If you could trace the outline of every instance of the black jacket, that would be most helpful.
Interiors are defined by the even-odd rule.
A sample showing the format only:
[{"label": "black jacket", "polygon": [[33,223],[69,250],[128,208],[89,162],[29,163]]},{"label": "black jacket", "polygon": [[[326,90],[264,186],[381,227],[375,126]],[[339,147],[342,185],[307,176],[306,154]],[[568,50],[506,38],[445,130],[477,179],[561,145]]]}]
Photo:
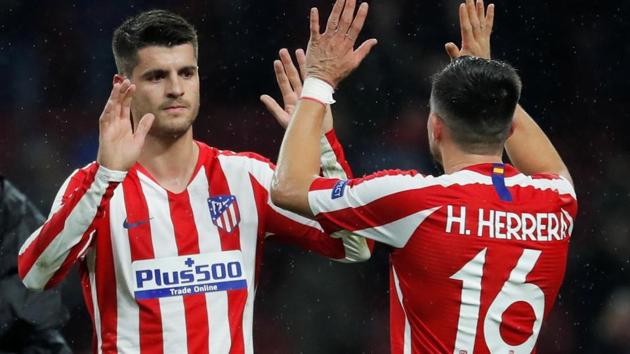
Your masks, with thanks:
[{"label": "black jacket", "polygon": [[58,330],[68,320],[68,314],[61,302],[60,294],[55,289],[43,292],[34,292],[25,288],[17,273],[17,257],[20,247],[35,229],[42,225],[45,220],[31,202],[11,184],[0,175],[0,354],[9,353],[26,353],[30,354],[59,353],[72,353]]}]

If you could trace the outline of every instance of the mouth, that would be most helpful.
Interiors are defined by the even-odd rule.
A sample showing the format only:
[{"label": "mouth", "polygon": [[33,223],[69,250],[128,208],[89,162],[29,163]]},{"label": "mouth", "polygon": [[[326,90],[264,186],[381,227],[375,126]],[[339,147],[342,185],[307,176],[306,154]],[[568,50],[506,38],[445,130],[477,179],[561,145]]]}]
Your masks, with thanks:
[{"label": "mouth", "polygon": [[164,108],[164,112],[165,111],[169,113],[182,113],[186,111],[187,109],[187,107],[183,105],[172,105],[174,106],[169,106]]}]

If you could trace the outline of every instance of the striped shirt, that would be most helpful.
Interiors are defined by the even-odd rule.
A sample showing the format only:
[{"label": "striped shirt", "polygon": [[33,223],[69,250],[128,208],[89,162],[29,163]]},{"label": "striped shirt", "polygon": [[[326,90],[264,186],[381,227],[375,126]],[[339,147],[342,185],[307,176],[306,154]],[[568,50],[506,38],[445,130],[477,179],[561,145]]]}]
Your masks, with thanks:
[{"label": "striped shirt", "polygon": [[[112,171],[93,163],[75,172],[63,185],[55,201],[48,219],[22,246],[19,256],[19,273],[27,287],[38,289],[48,288],[60,282],[75,262],[79,264],[84,298],[92,319],[95,333],[93,347],[94,353],[253,353],[252,332],[253,305],[265,241],[268,235],[340,261],[354,262],[369,258],[371,250],[363,238],[350,236],[336,239],[324,234],[318,223],[273,206],[269,194],[274,166],[258,155],[217,150],[197,142],[200,149],[198,162],[186,190],[174,193],[162,188],[142,166],[137,164],[127,172]],[[345,178],[350,174],[341,148],[333,132],[322,138],[322,170],[324,175]]]},{"label": "striped shirt", "polygon": [[577,211],[576,195],[570,181],[555,175],[526,176],[509,165],[497,164],[478,164],[454,173],[437,177],[421,175],[413,171],[384,171],[359,179],[318,178],[312,183],[309,195],[309,204],[321,225],[331,235],[352,233],[390,245],[390,323],[392,354],[431,353],[471,354],[476,353],[533,353],[543,320],[551,310],[564,276],[569,241]]}]

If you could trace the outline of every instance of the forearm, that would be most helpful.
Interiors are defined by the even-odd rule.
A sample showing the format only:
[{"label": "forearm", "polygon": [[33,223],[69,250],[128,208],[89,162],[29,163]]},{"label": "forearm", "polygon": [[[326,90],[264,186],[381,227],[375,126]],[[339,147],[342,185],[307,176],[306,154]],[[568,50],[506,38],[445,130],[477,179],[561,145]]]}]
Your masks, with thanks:
[{"label": "forearm", "polygon": [[506,143],[506,150],[513,164],[521,171],[526,174],[549,173],[557,174],[571,180],[570,174],[562,159],[553,145],[546,135],[538,125],[520,105],[517,105],[514,117],[514,130],[512,135]]},{"label": "forearm", "polygon": [[301,100],[298,105],[284,137],[272,186],[271,195],[273,202],[278,206],[296,211],[307,216],[313,216],[308,204],[308,193],[311,182],[318,176],[320,167],[320,134],[326,107],[320,103],[309,100]]}]

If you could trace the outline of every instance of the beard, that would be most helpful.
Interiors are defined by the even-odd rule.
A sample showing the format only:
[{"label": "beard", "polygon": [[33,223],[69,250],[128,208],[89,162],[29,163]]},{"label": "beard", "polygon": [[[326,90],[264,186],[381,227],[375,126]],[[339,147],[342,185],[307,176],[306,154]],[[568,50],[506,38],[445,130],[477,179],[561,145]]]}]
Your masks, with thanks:
[{"label": "beard", "polygon": [[439,174],[440,175],[445,173],[443,166],[441,154],[437,148],[434,148],[430,143],[430,151],[432,159],[434,165],[436,170]]},{"label": "beard", "polygon": [[186,133],[191,129],[192,125],[196,119],[198,114],[199,106],[194,107],[190,107],[188,111],[184,114],[177,116],[170,115],[169,113],[161,110],[156,114],[156,118],[149,132],[150,135],[164,139],[177,139]]}]

